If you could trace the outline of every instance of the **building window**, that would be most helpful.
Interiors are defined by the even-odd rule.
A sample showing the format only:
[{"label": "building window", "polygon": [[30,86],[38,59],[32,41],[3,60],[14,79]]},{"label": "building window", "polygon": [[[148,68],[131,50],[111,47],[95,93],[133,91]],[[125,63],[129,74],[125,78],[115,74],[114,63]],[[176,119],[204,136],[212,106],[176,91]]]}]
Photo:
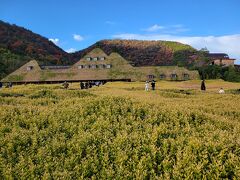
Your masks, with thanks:
[{"label": "building window", "polygon": [[84,65],[85,70],[86,69],[89,69],[89,65]]},{"label": "building window", "polygon": [[83,69],[85,67],[82,65],[78,65],[78,69]]},{"label": "building window", "polygon": [[185,74],[187,73],[183,74],[184,80],[189,80],[189,74]]},{"label": "building window", "polygon": [[108,69],[112,67],[112,65],[111,64],[107,64],[106,67]]},{"label": "building window", "polygon": [[156,77],[153,75],[148,75],[147,78],[150,79],[154,79]]},{"label": "building window", "polygon": [[91,61],[93,59],[90,57],[86,57],[87,62],[88,61]]},{"label": "building window", "polygon": [[27,66],[27,71],[29,71],[33,70],[33,66]]},{"label": "building window", "polygon": [[166,77],[166,75],[164,74],[160,74],[159,78],[161,79],[165,79]]},{"label": "building window", "polygon": [[99,64],[98,67],[99,68],[101,69],[105,68],[105,65],[103,64]]},{"label": "building window", "polygon": [[92,69],[96,69],[97,67],[97,65],[93,64],[95,65],[91,65],[91,67]]},{"label": "building window", "polygon": [[160,74],[160,79],[166,79],[166,75],[164,74]]},{"label": "building window", "polygon": [[176,80],[177,78],[177,74],[171,74],[171,78],[172,80]]},{"label": "building window", "polygon": [[105,60],[105,57],[100,57],[99,59],[101,60]]},{"label": "building window", "polygon": [[93,60],[93,61],[97,61],[98,59],[98,57],[94,57]]}]

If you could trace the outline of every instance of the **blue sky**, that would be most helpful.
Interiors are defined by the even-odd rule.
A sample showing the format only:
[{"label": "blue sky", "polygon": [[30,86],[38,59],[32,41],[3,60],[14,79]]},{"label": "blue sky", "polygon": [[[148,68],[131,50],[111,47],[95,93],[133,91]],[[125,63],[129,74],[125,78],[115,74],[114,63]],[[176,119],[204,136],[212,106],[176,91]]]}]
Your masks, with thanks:
[{"label": "blue sky", "polygon": [[66,51],[73,51],[85,48],[99,40],[104,39],[132,39],[155,40],[171,40],[189,44],[198,49],[202,47],[206,47],[213,52],[226,52],[232,57],[238,59],[236,63],[240,64],[240,0],[141,0],[61,0],[41,0],[37,1],[31,0],[0,0],[0,19],[7,22],[21,26],[31,30],[52,40],[60,47]]}]

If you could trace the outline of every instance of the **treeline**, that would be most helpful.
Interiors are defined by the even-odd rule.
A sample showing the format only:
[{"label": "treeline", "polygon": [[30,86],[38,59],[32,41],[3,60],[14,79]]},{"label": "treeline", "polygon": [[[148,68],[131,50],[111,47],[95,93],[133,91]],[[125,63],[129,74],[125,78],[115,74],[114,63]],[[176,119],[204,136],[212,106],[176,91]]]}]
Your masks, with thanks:
[{"label": "treeline", "polygon": [[205,66],[196,68],[199,72],[201,79],[220,79],[220,78],[227,81],[234,82],[240,82],[240,72],[234,67],[233,66],[225,67],[220,66],[216,65],[208,65],[210,66]]},{"label": "treeline", "polygon": [[0,79],[4,78],[7,75],[12,72],[26,63],[30,60],[30,57],[13,53],[10,51],[4,48],[0,48]]}]

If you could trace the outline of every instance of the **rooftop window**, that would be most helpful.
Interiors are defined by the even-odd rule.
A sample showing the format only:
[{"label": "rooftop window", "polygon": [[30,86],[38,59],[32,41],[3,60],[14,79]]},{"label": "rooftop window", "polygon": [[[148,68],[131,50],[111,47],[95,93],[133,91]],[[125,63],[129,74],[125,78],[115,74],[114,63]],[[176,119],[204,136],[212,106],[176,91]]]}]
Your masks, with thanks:
[{"label": "rooftop window", "polygon": [[83,69],[85,67],[82,65],[78,65],[78,69]]},{"label": "rooftop window", "polygon": [[171,79],[177,79],[177,74],[171,74]]},{"label": "rooftop window", "polygon": [[27,71],[29,71],[33,70],[33,66],[27,66]]},{"label": "rooftop window", "polygon": [[97,66],[101,69],[105,68],[107,66],[104,64],[100,64]]},{"label": "rooftop window", "polygon": [[185,73],[183,75],[184,80],[188,80],[189,78],[189,74]]},{"label": "rooftop window", "polygon": [[99,59],[101,60],[105,60],[105,57],[100,57]]},{"label": "rooftop window", "polygon": [[86,69],[89,69],[91,67],[88,65],[84,65],[85,70]]},{"label": "rooftop window", "polygon": [[91,61],[93,59],[90,57],[86,57],[87,62],[88,61]]},{"label": "rooftop window", "polygon": [[91,66],[92,69],[96,69],[97,67],[98,66],[94,64],[92,65]]},{"label": "rooftop window", "polygon": [[151,74],[146,76],[148,77],[146,78],[150,79],[154,79],[155,77],[155,76]]},{"label": "rooftop window", "polygon": [[160,74],[160,79],[165,79],[166,77],[166,75],[164,74]]},{"label": "rooftop window", "polygon": [[112,65],[111,64],[107,64],[106,67],[108,69],[112,67]]}]

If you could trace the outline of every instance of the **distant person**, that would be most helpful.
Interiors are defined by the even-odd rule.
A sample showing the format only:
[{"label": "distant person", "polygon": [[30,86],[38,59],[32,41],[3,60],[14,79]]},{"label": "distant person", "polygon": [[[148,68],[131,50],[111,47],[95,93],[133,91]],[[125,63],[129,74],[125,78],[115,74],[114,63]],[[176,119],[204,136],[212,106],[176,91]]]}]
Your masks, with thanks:
[{"label": "distant person", "polygon": [[145,86],[145,91],[149,91],[149,83],[150,82],[146,81]]},{"label": "distant person", "polygon": [[88,83],[89,88],[92,88],[92,82],[91,81],[89,82]]},{"label": "distant person", "polygon": [[152,80],[151,84],[152,90],[155,90],[155,80]]},{"label": "distant person", "polygon": [[11,82],[9,82],[9,88],[12,88],[13,87],[13,83]]},{"label": "distant person", "polygon": [[89,87],[89,83],[87,82],[85,82],[85,89],[88,89]]},{"label": "distant person", "polygon": [[100,83],[99,81],[95,81],[95,85],[99,87]]},{"label": "distant person", "polygon": [[82,82],[80,82],[80,89],[84,89],[84,83]]},{"label": "distant person", "polygon": [[6,88],[11,88],[12,87],[12,83],[10,82],[9,81],[6,85]]},{"label": "distant person", "polygon": [[2,81],[1,83],[0,81],[0,89],[2,89],[3,85]]},{"label": "distant person", "polygon": [[204,91],[206,90],[205,81],[206,80],[202,80],[201,85],[201,90]]},{"label": "distant person", "polygon": [[65,81],[63,84],[64,89],[68,89],[69,85],[70,84]]},{"label": "distant person", "polygon": [[224,94],[225,92],[223,88],[220,88],[219,93],[220,94]]}]

